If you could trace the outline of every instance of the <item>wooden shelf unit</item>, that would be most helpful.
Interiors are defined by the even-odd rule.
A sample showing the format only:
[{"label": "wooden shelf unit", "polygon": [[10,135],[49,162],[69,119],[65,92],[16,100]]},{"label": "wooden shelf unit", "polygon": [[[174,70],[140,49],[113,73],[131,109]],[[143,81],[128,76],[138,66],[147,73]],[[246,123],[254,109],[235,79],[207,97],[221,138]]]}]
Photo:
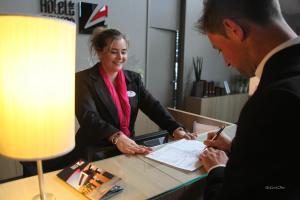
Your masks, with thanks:
[{"label": "wooden shelf unit", "polygon": [[247,101],[249,97],[249,95],[245,93],[240,93],[242,94],[236,94],[220,96],[199,98],[201,97],[186,96],[184,102],[184,106],[186,111],[205,116],[234,123],[238,121],[238,118],[242,108]]}]

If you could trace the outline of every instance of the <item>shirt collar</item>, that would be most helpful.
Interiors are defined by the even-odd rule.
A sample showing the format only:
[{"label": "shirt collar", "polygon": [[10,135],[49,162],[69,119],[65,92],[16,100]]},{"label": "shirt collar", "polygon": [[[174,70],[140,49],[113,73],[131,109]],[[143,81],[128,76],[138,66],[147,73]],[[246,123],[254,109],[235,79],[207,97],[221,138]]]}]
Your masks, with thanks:
[{"label": "shirt collar", "polygon": [[266,63],[270,58],[272,56],[281,50],[296,44],[300,44],[300,37],[296,37],[296,38],[291,39],[279,45],[269,52],[263,59],[259,64],[255,72],[255,76],[259,78],[261,78],[264,67]]}]

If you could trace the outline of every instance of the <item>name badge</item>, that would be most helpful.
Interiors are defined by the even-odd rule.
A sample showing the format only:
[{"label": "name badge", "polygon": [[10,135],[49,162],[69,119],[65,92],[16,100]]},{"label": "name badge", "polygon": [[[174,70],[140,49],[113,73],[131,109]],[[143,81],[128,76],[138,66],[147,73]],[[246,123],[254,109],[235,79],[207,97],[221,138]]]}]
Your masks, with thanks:
[{"label": "name badge", "polygon": [[127,91],[127,93],[128,97],[132,97],[136,96],[136,93],[133,91]]}]

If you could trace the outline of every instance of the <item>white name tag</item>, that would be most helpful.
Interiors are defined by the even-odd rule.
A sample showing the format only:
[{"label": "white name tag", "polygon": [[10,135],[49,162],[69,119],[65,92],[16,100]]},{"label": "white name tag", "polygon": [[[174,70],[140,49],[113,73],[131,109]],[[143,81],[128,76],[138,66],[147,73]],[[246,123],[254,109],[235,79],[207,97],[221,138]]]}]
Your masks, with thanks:
[{"label": "white name tag", "polygon": [[128,97],[132,97],[136,96],[136,93],[133,91],[127,91],[127,93]]}]

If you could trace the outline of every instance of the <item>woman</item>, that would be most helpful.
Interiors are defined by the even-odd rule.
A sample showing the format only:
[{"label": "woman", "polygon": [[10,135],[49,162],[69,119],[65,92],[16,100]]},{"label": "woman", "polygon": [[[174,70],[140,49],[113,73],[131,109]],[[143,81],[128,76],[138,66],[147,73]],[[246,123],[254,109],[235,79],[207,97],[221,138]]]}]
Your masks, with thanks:
[{"label": "woman", "polygon": [[76,73],[76,116],[79,122],[80,127],[76,135],[76,147],[81,153],[86,146],[104,146],[114,144],[122,153],[129,154],[142,154],[150,152],[151,148],[136,144],[131,138],[134,137],[134,126],[139,108],[152,120],[163,129],[165,129],[172,133],[175,139],[179,139],[183,138],[192,139],[196,138],[194,134],[186,133],[180,124],[176,122],[163,106],[145,89],[139,74],[128,70],[123,70],[123,64],[127,61],[128,51],[128,42],[125,36],[117,30],[113,29],[107,29],[103,30],[96,29],[93,34],[91,40],[91,50],[95,52],[100,61],[91,68]]}]

